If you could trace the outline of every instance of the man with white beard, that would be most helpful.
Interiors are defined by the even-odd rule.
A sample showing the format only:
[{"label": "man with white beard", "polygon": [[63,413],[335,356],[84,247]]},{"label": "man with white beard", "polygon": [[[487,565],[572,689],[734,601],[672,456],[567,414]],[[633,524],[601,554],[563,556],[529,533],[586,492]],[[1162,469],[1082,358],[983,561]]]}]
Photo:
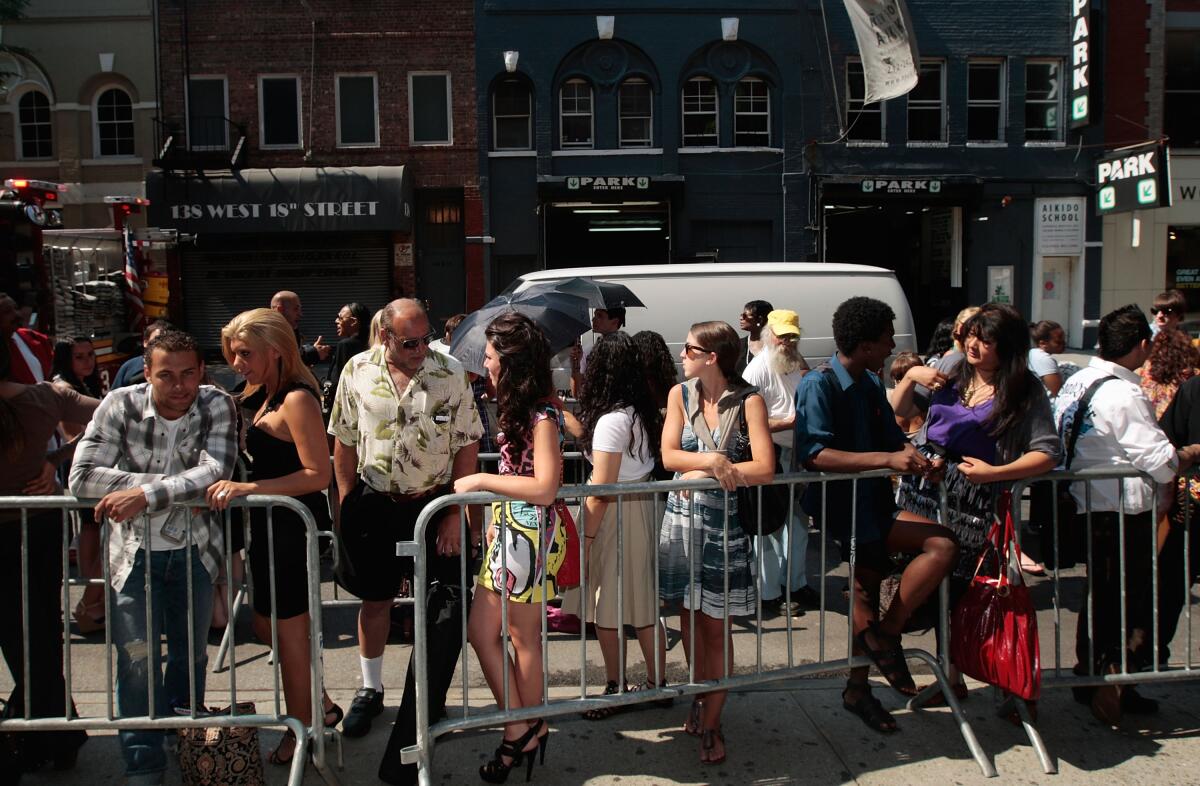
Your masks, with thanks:
[{"label": "man with white beard", "polygon": [[[793,310],[779,309],[770,312],[762,332],[763,350],[750,361],[743,373],[745,381],[758,387],[768,409],[768,423],[780,464],[786,472],[791,465],[795,410],[794,399],[801,377],[810,369],[798,347],[800,332],[798,314]],[[808,519],[796,503],[790,528],[786,523],[771,534],[754,538],[754,548],[762,557],[759,591],[765,608],[769,602],[780,600],[779,612],[802,617],[804,605],[815,609],[819,604],[819,594],[807,585],[806,556],[808,540]],[[782,595],[790,585],[790,596]]]}]

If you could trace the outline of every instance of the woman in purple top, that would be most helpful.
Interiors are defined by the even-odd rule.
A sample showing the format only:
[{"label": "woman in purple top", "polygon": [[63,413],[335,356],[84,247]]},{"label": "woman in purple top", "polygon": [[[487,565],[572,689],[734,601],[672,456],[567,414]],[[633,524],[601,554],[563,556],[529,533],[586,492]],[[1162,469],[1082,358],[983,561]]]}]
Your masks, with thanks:
[{"label": "woman in purple top", "polygon": [[[932,379],[932,395],[923,432],[914,440],[925,456],[945,463],[944,481],[949,497],[949,521],[941,522],[937,486],[916,476],[903,478],[897,500],[901,508],[943,523],[955,533],[961,549],[957,576],[968,577],[973,571],[992,519],[995,495],[999,485],[1052,470],[1058,461],[1059,441],[1045,389],[1027,366],[1030,338],[1026,322],[1014,308],[1000,304],[986,304],[962,328],[966,335],[964,360],[955,367],[940,370]],[[912,388],[926,380],[915,367],[897,384],[897,414],[906,414],[913,406]]]}]

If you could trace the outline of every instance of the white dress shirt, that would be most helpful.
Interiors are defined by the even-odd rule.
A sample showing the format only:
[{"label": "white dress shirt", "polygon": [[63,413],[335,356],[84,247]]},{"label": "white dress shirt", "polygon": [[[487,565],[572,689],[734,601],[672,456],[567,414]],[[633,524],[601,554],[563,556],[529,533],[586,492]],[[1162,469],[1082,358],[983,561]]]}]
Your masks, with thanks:
[{"label": "white dress shirt", "polygon": [[[1094,356],[1086,368],[1071,376],[1061,389],[1054,406],[1055,421],[1060,434],[1066,439],[1077,412],[1080,399],[1094,381],[1106,375],[1114,377],[1098,387],[1090,401],[1075,449],[1071,470],[1100,467],[1111,468],[1134,468],[1148,474],[1159,484],[1170,484],[1179,470],[1176,450],[1158,425],[1152,404],[1141,389],[1139,376],[1134,371]],[[1124,486],[1124,511],[1134,515],[1152,510],[1157,490],[1154,483],[1139,478],[1121,480]],[[1120,505],[1118,480],[1090,481],[1092,510],[1116,512]],[[1071,483],[1071,492],[1081,512],[1085,509],[1086,500],[1084,482]],[[1164,512],[1163,498],[1159,502],[1159,512]]]}]

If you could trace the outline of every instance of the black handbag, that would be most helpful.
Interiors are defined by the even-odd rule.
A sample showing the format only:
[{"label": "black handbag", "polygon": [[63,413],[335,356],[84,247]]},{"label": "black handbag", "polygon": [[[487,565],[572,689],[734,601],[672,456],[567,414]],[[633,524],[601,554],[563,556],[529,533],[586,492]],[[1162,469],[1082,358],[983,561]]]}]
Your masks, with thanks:
[{"label": "black handbag", "polygon": [[[790,486],[786,485],[739,486],[736,491],[737,510],[740,524],[747,535],[756,536],[770,535],[784,526],[789,510]],[[743,398],[739,415],[739,432],[734,438],[734,463],[753,459],[751,446],[745,414],[745,402]],[[772,443],[774,451],[775,474],[783,474],[780,459],[780,447]]]}]

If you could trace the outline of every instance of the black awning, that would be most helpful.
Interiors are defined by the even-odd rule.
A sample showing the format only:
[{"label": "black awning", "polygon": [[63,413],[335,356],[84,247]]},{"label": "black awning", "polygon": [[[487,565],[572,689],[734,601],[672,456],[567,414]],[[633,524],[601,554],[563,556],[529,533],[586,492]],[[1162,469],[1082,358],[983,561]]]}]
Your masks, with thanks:
[{"label": "black awning", "polygon": [[208,176],[178,176],[155,170],[146,175],[146,192],[150,202],[148,213],[150,225],[187,232],[236,233],[331,231],[411,231],[413,213],[411,180],[405,166],[250,169]]},{"label": "black awning", "polygon": [[538,196],[544,201],[618,202],[632,200],[663,200],[681,195],[683,191],[684,177],[680,175],[625,175],[559,176],[539,175],[538,180]]}]

